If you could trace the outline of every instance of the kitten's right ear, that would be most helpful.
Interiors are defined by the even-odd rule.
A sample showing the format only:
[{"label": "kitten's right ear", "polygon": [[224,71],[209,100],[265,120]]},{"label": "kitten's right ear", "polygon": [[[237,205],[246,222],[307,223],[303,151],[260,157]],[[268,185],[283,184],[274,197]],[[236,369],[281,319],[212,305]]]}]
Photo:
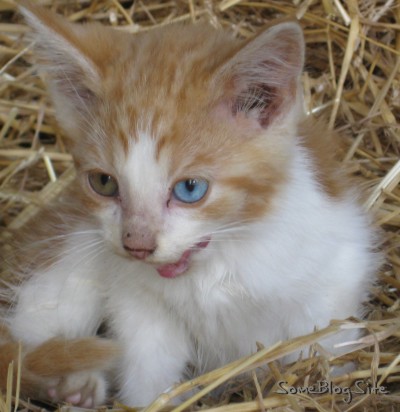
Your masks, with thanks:
[{"label": "kitten's right ear", "polygon": [[90,31],[97,30],[93,26],[73,24],[53,13],[27,0],[17,0],[19,9],[34,32],[35,48],[39,65],[49,77],[50,90],[56,104],[58,99],[63,99],[62,104],[69,104],[79,110],[86,110],[96,93],[96,88],[100,81],[101,75],[101,67],[96,60],[96,53],[92,50],[96,45],[90,45],[86,38],[95,36],[88,36]]},{"label": "kitten's right ear", "polygon": [[234,118],[241,116],[251,119],[262,128],[266,128],[273,122],[280,118],[296,104],[299,88],[299,83],[304,61],[304,41],[302,31],[298,23],[293,21],[286,21],[271,26],[243,44],[236,52],[231,55],[218,71],[215,80],[216,84],[222,84],[224,88],[223,94],[225,107],[229,107]]}]

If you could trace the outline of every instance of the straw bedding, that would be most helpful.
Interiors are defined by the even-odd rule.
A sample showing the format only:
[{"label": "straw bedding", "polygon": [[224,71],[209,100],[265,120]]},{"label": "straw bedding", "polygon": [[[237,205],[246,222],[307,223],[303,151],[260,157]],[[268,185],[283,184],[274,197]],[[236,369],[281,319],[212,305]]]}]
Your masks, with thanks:
[{"label": "straw bedding", "polygon": [[[323,115],[329,120],[329,127],[340,130],[344,147],[343,165],[359,178],[366,191],[365,207],[375,213],[377,225],[385,229],[381,247],[385,251],[386,261],[379,274],[379,282],[371,292],[371,300],[367,303],[369,315],[366,321],[335,321],[326,329],[292,341],[279,343],[271,348],[262,348],[254,355],[175,388],[147,407],[146,411],[176,410],[197,410],[229,412],[271,411],[395,411],[400,409],[400,162],[400,4],[393,0],[306,0],[253,2],[236,0],[174,0],[168,1],[146,0],[130,1],[120,0],[44,0],[40,2],[75,21],[96,20],[134,33],[178,21],[194,21],[205,19],[242,37],[249,37],[268,20],[283,16],[296,16],[304,27],[307,44],[306,73],[304,77],[306,110],[317,116]],[[41,79],[37,76],[33,65],[32,46],[24,37],[27,29],[10,0],[0,0],[0,240],[6,245],[10,229],[18,229],[34,218],[40,207],[58,195],[74,176],[72,163],[54,119],[54,112]],[[327,354],[315,356],[315,342],[322,336],[337,333],[344,328],[362,328],[366,334],[358,343],[343,342],[347,355],[334,359]],[[37,411],[38,407],[19,399],[11,400],[16,390],[10,387],[6,394],[0,395],[0,411],[11,411],[11,405],[19,402],[19,408]],[[283,368],[278,362],[283,356],[300,347],[304,348],[303,358],[294,364]],[[172,396],[188,392],[198,387],[196,396],[174,408],[164,406]],[[353,360],[357,369],[350,373],[332,377],[328,367]],[[210,396],[211,390],[226,382],[218,396]],[[355,380],[362,380],[363,394],[354,386]],[[319,382],[323,386],[312,394],[310,388]],[[123,409],[122,405],[114,404],[113,409]],[[267,374],[259,374],[260,370],[268,370]],[[237,378],[242,371],[250,372]],[[287,381],[284,387],[279,381]]]}]

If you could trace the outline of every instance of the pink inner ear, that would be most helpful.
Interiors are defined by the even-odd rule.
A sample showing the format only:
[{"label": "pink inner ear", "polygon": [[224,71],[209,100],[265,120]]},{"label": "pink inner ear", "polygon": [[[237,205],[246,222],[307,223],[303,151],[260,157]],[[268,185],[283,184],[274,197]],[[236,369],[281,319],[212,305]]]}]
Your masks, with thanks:
[{"label": "pink inner ear", "polygon": [[281,88],[274,87],[267,84],[260,83],[258,84],[251,84],[236,97],[232,110],[234,116],[239,116],[244,114],[246,117],[250,117],[257,120],[262,129],[268,127],[279,114],[283,108],[289,90],[283,87]]},{"label": "pink inner ear", "polygon": [[257,117],[243,111],[238,111],[234,109],[235,103],[234,99],[231,100],[225,99],[216,105],[214,110],[214,114],[218,122],[224,122],[229,124],[233,127],[241,129],[244,131],[256,130],[261,131],[262,127]]},{"label": "pink inner ear", "polygon": [[236,127],[256,130],[266,129],[282,111],[285,105],[285,102],[292,101],[294,97],[292,90],[288,87],[277,88],[266,84],[260,83],[258,84],[240,85],[241,90],[236,86],[236,92],[232,93],[232,97],[223,99],[215,108],[215,115],[222,121],[227,121]]},{"label": "pink inner ear", "polygon": [[230,99],[231,103],[221,110],[225,117],[230,118],[225,111],[228,107],[235,122],[244,127],[255,127],[255,121],[262,129],[266,128],[296,101],[297,87],[303,64],[303,52],[304,46],[302,34],[299,26],[294,23],[282,23],[269,28],[252,39],[222,66],[216,79],[225,85],[224,95],[226,99]]}]

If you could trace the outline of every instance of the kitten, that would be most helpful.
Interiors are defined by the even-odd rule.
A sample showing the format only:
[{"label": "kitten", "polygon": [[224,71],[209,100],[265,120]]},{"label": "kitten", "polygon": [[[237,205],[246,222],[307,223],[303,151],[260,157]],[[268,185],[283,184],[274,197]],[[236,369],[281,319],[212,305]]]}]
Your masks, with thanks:
[{"label": "kitten", "polygon": [[[14,308],[4,317],[14,338],[33,348],[53,338],[75,339],[94,336],[100,324],[106,320],[113,339],[121,346],[122,353],[115,367],[119,400],[131,405],[144,405],[185,376],[187,364],[194,365],[198,374],[255,351],[257,341],[267,345],[326,326],[331,319],[362,315],[361,306],[377,268],[377,259],[373,252],[374,232],[333,158],[334,138],[325,125],[304,116],[300,79],[303,67],[304,43],[301,27],[295,22],[277,22],[245,42],[203,24],[168,26],[158,30],[132,35],[95,24],[75,25],[31,3],[21,1],[21,11],[36,34],[36,51],[56,109],[58,121],[65,133],[77,170],[77,180],[61,199],[32,224],[19,247],[25,248],[18,286],[5,291]],[[100,369],[83,371],[80,379],[65,378],[60,386],[48,388],[48,396],[88,407],[105,401],[106,374]],[[335,339],[321,343],[332,349]]]}]

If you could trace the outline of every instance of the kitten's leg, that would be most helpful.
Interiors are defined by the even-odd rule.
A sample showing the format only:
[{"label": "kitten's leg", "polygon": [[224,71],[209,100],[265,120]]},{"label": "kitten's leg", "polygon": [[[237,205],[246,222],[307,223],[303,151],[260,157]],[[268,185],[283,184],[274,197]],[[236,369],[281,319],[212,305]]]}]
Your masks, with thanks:
[{"label": "kitten's leg", "polygon": [[[32,283],[24,287],[10,323],[15,337],[26,343],[30,347],[39,345],[42,341],[46,347],[46,339],[59,338],[65,340],[94,335],[101,319],[97,317],[101,312],[101,298],[93,293],[92,287],[84,292],[86,282],[79,281],[74,285],[77,279],[69,278],[66,282],[52,283],[46,273],[40,279],[36,278]],[[35,391],[40,399],[48,399],[54,401],[64,401],[84,407],[91,407],[105,402],[107,390],[106,372],[95,365],[90,367],[82,365],[77,372],[71,371],[60,372],[57,376],[47,379],[33,380],[39,383],[40,391]],[[42,350],[41,355],[36,351],[36,359],[44,361],[50,355]],[[82,354],[93,360],[90,349]],[[53,358],[55,364],[53,369],[58,367],[57,363],[61,359]],[[98,313],[93,312],[97,309]]]},{"label": "kitten's leg", "polygon": [[[104,264],[98,255],[96,260],[89,258],[86,249],[67,244],[59,255],[60,259],[49,267],[31,274],[29,278],[20,284],[14,292],[16,296],[12,311],[7,315],[6,320],[14,340],[20,341],[28,348],[36,347],[46,341],[53,338],[73,339],[95,335],[98,328],[104,317],[104,292],[100,274],[104,269]],[[78,391],[82,387],[82,394],[71,399],[80,405],[85,404],[84,394],[87,398],[92,398],[101,403],[104,399],[105,389],[100,394],[96,392],[96,387],[106,387],[106,380],[103,372],[96,370],[82,370],[80,379],[76,376],[65,377],[60,381],[65,390],[59,387],[56,396],[57,400],[63,399],[67,400],[72,389],[70,383],[74,381],[80,384],[73,387]],[[54,391],[50,390],[49,395],[54,395]]]},{"label": "kitten's leg", "polygon": [[50,398],[55,401],[64,401],[85,407],[91,407],[103,403],[106,396],[106,382],[102,374],[113,366],[116,359],[120,354],[120,348],[114,341],[93,337],[89,338],[68,341],[55,339],[46,342],[27,354],[23,359],[22,367],[25,372],[25,383],[23,387],[23,393],[28,393],[31,397]]},{"label": "kitten's leg", "polygon": [[13,338],[31,346],[35,346],[49,339],[56,337],[62,337],[69,339],[95,335],[104,315],[103,311],[104,299],[101,282],[93,273],[97,269],[84,264],[78,266],[67,261],[72,260],[76,257],[72,256],[55,264],[45,271],[38,273],[33,273],[30,279],[18,286],[16,293],[16,302],[6,319]]},{"label": "kitten's leg", "polygon": [[95,372],[109,369],[120,354],[120,348],[114,341],[92,337],[88,338],[68,341],[57,339],[50,340],[33,350],[28,351],[19,344],[14,342],[10,342],[0,346],[0,390],[6,390],[9,365],[13,361],[14,389],[16,385],[16,381],[19,366],[21,370],[20,390],[23,396],[35,399],[51,399],[55,401],[65,400],[88,408],[104,401],[106,388],[103,381],[93,378],[101,372]]},{"label": "kitten's leg", "polygon": [[132,406],[145,406],[151,403],[159,395],[173,385],[180,382],[183,378],[188,360],[188,346],[182,333],[176,329],[164,330],[153,324],[150,326],[152,332],[149,331],[149,325],[141,327],[137,331],[141,337],[132,336],[135,341],[129,340],[125,342],[124,349],[125,349],[124,358],[120,365],[119,372],[120,380],[119,384],[120,390],[118,399],[127,405]]},{"label": "kitten's leg", "polygon": [[151,403],[155,398],[174,384],[181,381],[186,371],[186,367],[192,358],[192,347],[189,335],[184,324],[177,319],[160,301],[147,297],[138,298],[133,296],[128,307],[128,302],[119,301],[125,309],[113,323],[115,333],[122,345],[123,356],[116,374],[118,375],[120,392],[117,399],[129,406],[145,406]]}]

